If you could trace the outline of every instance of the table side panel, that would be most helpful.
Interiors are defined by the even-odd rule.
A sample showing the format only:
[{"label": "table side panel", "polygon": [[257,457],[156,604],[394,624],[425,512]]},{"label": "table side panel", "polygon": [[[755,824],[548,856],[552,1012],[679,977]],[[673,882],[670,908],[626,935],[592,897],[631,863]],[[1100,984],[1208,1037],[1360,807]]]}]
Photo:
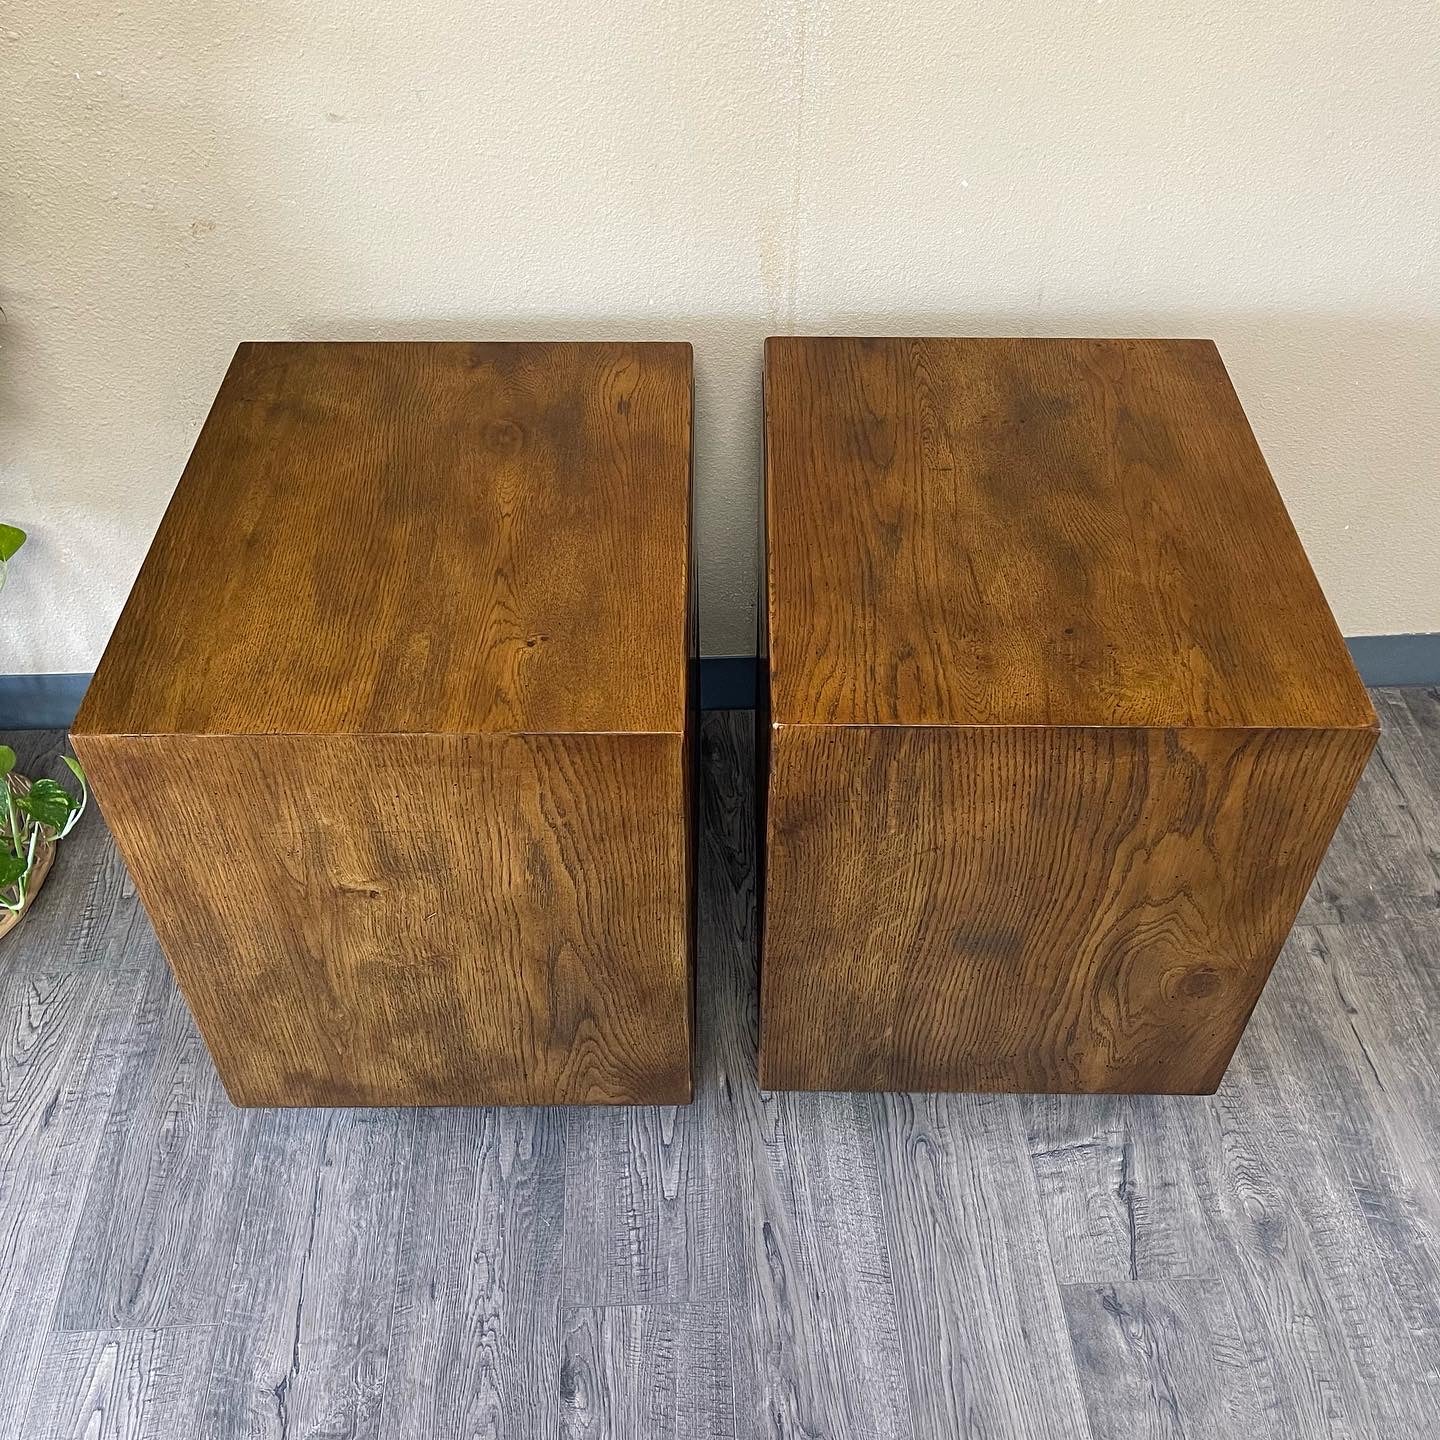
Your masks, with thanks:
[{"label": "table side panel", "polygon": [[1158,730],[1085,728],[776,727],[772,735],[761,1015],[761,1077],[769,1089],[1209,1092],[1217,1086],[1375,741],[1373,731]]},{"label": "table side panel", "polygon": [[403,1105],[686,1102],[691,1090],[691,928],[685,736],[198,737],[75,737],[118,844],[232,1099],[243,1105]]}]

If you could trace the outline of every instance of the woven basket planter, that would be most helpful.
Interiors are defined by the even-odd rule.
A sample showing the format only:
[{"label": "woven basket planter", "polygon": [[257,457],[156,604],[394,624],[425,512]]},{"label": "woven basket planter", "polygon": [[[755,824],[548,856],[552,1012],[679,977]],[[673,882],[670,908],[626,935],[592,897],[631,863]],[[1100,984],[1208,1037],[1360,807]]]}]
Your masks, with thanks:
[{"label": "woven basket planter", "polygon": [[[37,847],[35,863],[28,882],[25,906],[19,913],[0,909],[0,940],[18,926],[30,912],[54,862],[56,845],[50,842],[43,842]],[[24,794],[30,789],[30,780],[12,773],[7,780],[16,794]]]}]

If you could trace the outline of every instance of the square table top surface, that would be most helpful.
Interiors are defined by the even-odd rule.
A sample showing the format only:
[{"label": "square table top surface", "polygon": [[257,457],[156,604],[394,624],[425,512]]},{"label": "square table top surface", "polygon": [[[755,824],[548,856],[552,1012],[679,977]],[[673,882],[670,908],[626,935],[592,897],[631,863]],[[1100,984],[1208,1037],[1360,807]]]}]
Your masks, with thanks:
[{"label": "square table top surface", "polygon": [[1205,340],[829,338],[783,337],[767,341],[765,374],[766,598],[772,722],[778,725],[886,725],[1374,728],[1376,718],[1214,344]]},{"label": "square table top surface", "polygon": [[235,355],[104,656],[75,726],[80,733],[680,733],[684,727],[690,635],[691,347],[681,343],[330,343],[244,343]]}]

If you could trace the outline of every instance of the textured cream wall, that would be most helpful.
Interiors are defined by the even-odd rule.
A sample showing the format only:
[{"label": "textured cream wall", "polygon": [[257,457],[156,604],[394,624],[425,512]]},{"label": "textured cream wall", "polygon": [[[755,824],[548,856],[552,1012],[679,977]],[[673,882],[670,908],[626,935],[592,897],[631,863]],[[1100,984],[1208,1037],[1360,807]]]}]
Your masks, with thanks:
[{"label": "textured cream wall", "polygon": [[90,669],[98,655],[236,342],[247,337],[675,336],[696,343],[699,524],[707,652],[751,648],[760,340],[772,331],[1213,335],[1217,339],[1338,616],[1348,634],[1440,628],[1440,280],[1437,124],[1440,10],[1429,0],[1366,5],[1329,0],[900,3],[896,0],[760,0],[377,4],[372,1],[8,0],[0,19],[0,513],[34,532],[0,607],[0,672]]}]

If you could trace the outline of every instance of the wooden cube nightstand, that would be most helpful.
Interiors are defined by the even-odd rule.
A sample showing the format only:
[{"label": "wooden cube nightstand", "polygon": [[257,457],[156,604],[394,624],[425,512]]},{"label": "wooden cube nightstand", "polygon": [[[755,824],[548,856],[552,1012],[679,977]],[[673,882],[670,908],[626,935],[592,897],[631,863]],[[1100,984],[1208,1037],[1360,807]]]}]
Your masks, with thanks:
[{"label": "wooden cube nightstand", "polygon": [[73,741],[230,1095],[241,1105],[387,1105],[682,1102],[690,1098],[691,1014],[691,353],[685,344],[279,344],[242,345],[234,359],[77,719]]},{"label": "wooden cube nightstand", "polygon": [[1203,340],[778,339],[768,342],[765,377],[768,705],[760,1078],[766,1087],[811,1089],[1209,1092],[1217,1086],[1376,738],[1377,721],[1213,345]]}]

